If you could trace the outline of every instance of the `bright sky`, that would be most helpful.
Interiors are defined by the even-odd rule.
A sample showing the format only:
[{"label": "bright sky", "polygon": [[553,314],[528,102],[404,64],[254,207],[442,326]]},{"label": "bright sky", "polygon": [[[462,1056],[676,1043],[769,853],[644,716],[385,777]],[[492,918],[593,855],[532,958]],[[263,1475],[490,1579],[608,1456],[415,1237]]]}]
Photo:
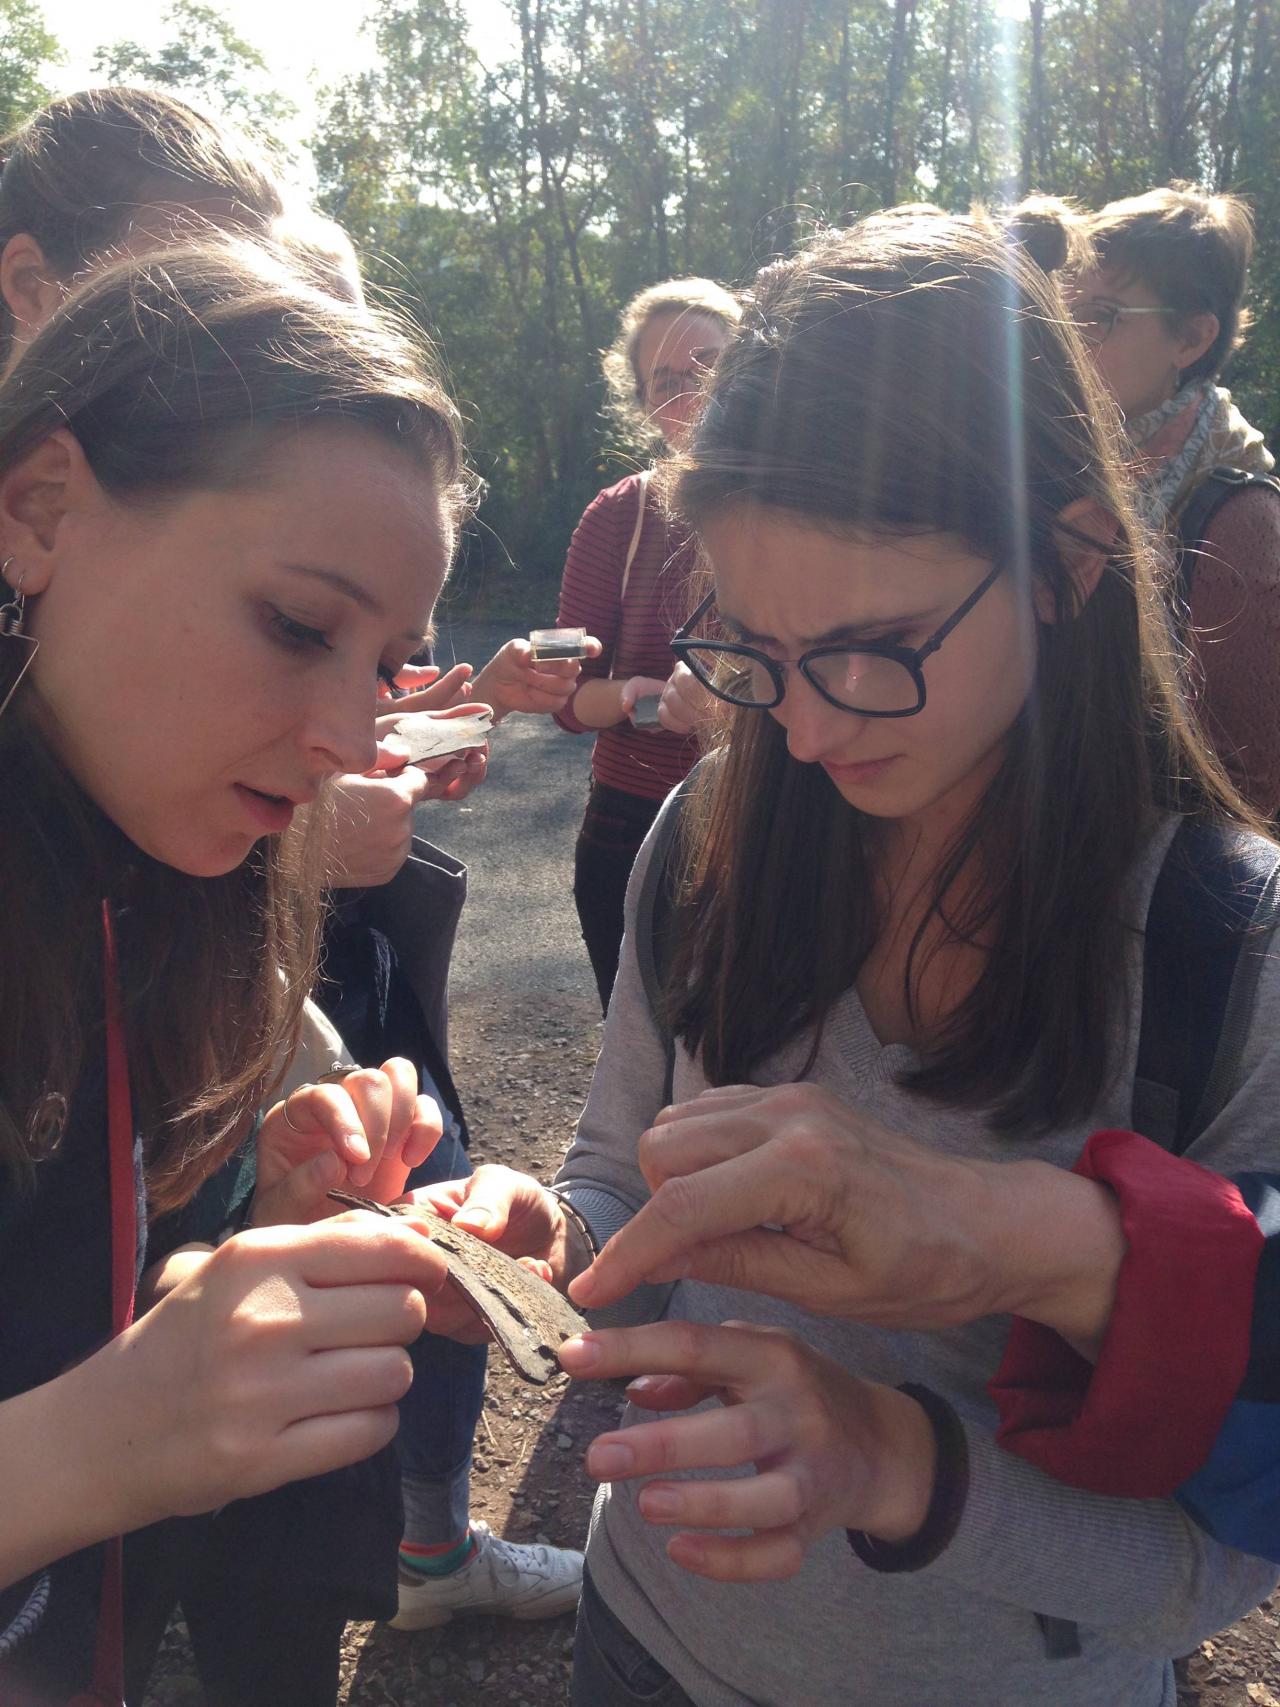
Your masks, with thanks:
[{"label": "bright sky", "polygon": [[[368,63],[373,48],[360,31],[367,8],[364,0],[346,0],[346,4],[312,0],[213,0],[240,35],[263,52],[280,92],[293,101],[308,119],[312,110],[312,88],[333,82]],[[48,26],[68,54],[66,62],[52,71],[48,80],[64,92],[84,84],[96,48],[123,37],[154,45],[164,40],[164,0],[117,0],[105,7],[100,0],[38,0]],[[509,13],[501,0],[466,0],[473,21],[472,39],[484,60],[500,57],[510,36]]]}]

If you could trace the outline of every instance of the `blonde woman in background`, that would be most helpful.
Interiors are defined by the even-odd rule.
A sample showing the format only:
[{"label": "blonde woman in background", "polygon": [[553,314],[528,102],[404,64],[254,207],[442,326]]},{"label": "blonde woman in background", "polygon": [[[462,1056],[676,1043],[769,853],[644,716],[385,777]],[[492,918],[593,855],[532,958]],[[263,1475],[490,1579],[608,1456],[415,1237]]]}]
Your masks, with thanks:
[{"label": "blonde woman in background", "polygon": [[[623,929],[623,899],[634,858],[666,794],[684,778],[699,754],[692,730],[702,691],[670,651],[670,639],[694,606],[691,582],[696,557],[685,533],[670,524],[650,491],[648,470],[602,491],[583,514],[568,551],[557,622],[584,629],[602,643],[600,656],[584,661],[579,687],[555,720],[569,732],[599,731],[594,747],[590,796],[575,850],[575,901],[603,1008],[607,1010]],[[624,310],[618,335],[603,359],[614,419],[627,437],[659,450],[682,447],[701,405],[702,382],[741,317],[737,299],[710,279],[690,278],[656,284],[637,295]],[[655,722],[638,723],[637,701],[659,696]]]}]

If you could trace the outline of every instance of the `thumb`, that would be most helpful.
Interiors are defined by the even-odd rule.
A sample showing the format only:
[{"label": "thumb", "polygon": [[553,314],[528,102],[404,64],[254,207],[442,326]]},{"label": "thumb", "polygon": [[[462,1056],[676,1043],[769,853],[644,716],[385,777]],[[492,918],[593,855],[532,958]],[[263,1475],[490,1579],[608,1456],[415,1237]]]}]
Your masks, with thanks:
[{"label": "thumb", "polygon": [[396,674],[395,681],[396,687],[406,692],[416,691],[435,682],[441,674],[439,667],[434,665],[422,666],[407,664]]},{"label": "thumb", "polygon": [[409,745],[396,731],[393,724],[390,730],[385,734],[378,732],[377,756],[371,773],[399,773],[409,762]]},{"label": "thumb", "polygon": [[326,1195],[330,1190],[342,1185],[347,1170],[340,1158],[331,1150],[322,1150],[299,1164],[268,1190],[256,1195],[251,1220],[254,1226],[261,1227],[285,1224],[306,1224],[336,1210]]},{"label": "thumb", "polygon": [[496,1168],[491,1170],[482,1166],[472,1177],[471,1187],[456,1210],[453,1219],[457,1225],[489,1242],[500,1242],[508,1227],[513,1198],[513,1181],[505,1169]]}]

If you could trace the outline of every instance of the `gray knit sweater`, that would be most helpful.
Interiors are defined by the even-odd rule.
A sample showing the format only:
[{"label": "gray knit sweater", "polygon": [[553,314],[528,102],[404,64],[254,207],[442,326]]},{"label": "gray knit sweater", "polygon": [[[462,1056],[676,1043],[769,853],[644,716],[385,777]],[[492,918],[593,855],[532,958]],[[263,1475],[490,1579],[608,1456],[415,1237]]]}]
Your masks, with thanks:
[{"label": "gray knit sweater", "polygon": [[[999,1363],[1008,1323],[1002,1318],[933,1334],[895,1332],[816,1317],[766,1297],[685,1281],[670,1293],[669,1314],[710,1324],[734,1318],[784,1326],[864,1378],[892,1384],[915,1379],[948,1397],[969,1434],[971,1489],[959,1530],[938,1561],[914,1574],[880,1575],[858,1562],[840,1531],[815,1544],[797,1577],[770,1585],[718,1585],[680,1570],[664,1554],[667,1532],[643,1522],[635,1505],[639,1482],[601,1490],[593,1517],[587,1563],[606,1602],[700,1707],[1040,1707],[1174,1707],[1171,1659],[1236,1619],[1272,1591],[1275,1568],[1215,1544],[1172,1502],[1122,1500],[1076,1492],[996,1448],[987,1383]],[[915,1059],[909,1048],[879,1045],[852,990],[831,1014],[810,1079],[892,1127],[952,1153],[995,1159],[1018,1153],[1070,1167],[1091,1131],[1128,1124],[1141,992],[1141,944],[1135,935],[1130,978],[1133,1022],[1117,1045],[1114,1082],[1089,1119],[1045,1138],[1011,1144],[970,1113],[945,1111],[899,1088],[896,1076]],[[628,936],[590,1097],[559,1179],[602,1237],[616,1229],[647,1197],[634,1146],[661,1102],[665,1061]],[[1279,956],[1265,966],[1236,1095],[1190,1153],[1219,1172],[1280,1167],[1280,961]],[[1037,1614],[1078,1624],[1081,1650],[1075,1657],[1050,1658]],[[1169,825],[1134,876],[1133,912],[1140,922],[1171,833]],[[798,1073],[810,1046],[802,1037],[755,1075],[761,1084],[786,1082]],[[707,1085],[696,1063],[680,1050],[675,1069],[674,1099],[690,1099]],[[618,1308],[633,1319],[658,1313],[667,1295],[648,1288]],[[629,931],[648,850],[641,852],[628,903]],[[627,1408],[626,1424],[650,1417]]]}]

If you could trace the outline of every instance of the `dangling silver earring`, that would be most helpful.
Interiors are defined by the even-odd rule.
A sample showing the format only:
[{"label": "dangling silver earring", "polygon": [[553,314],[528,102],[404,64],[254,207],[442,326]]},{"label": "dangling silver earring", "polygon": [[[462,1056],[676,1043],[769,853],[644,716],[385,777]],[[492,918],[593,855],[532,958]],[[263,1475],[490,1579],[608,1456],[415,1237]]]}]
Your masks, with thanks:
[{"label": "dangling silver earring", "polygon": [[[25,599],[22,588],[25,574],[20,573],[10,602],[0,606],[0,716],[4,713],[20,681],[33,660],[39,643],[22,632],[25,615]],[[9,557],[0,564],[0,577],[4,576],[16,559]]]}]

